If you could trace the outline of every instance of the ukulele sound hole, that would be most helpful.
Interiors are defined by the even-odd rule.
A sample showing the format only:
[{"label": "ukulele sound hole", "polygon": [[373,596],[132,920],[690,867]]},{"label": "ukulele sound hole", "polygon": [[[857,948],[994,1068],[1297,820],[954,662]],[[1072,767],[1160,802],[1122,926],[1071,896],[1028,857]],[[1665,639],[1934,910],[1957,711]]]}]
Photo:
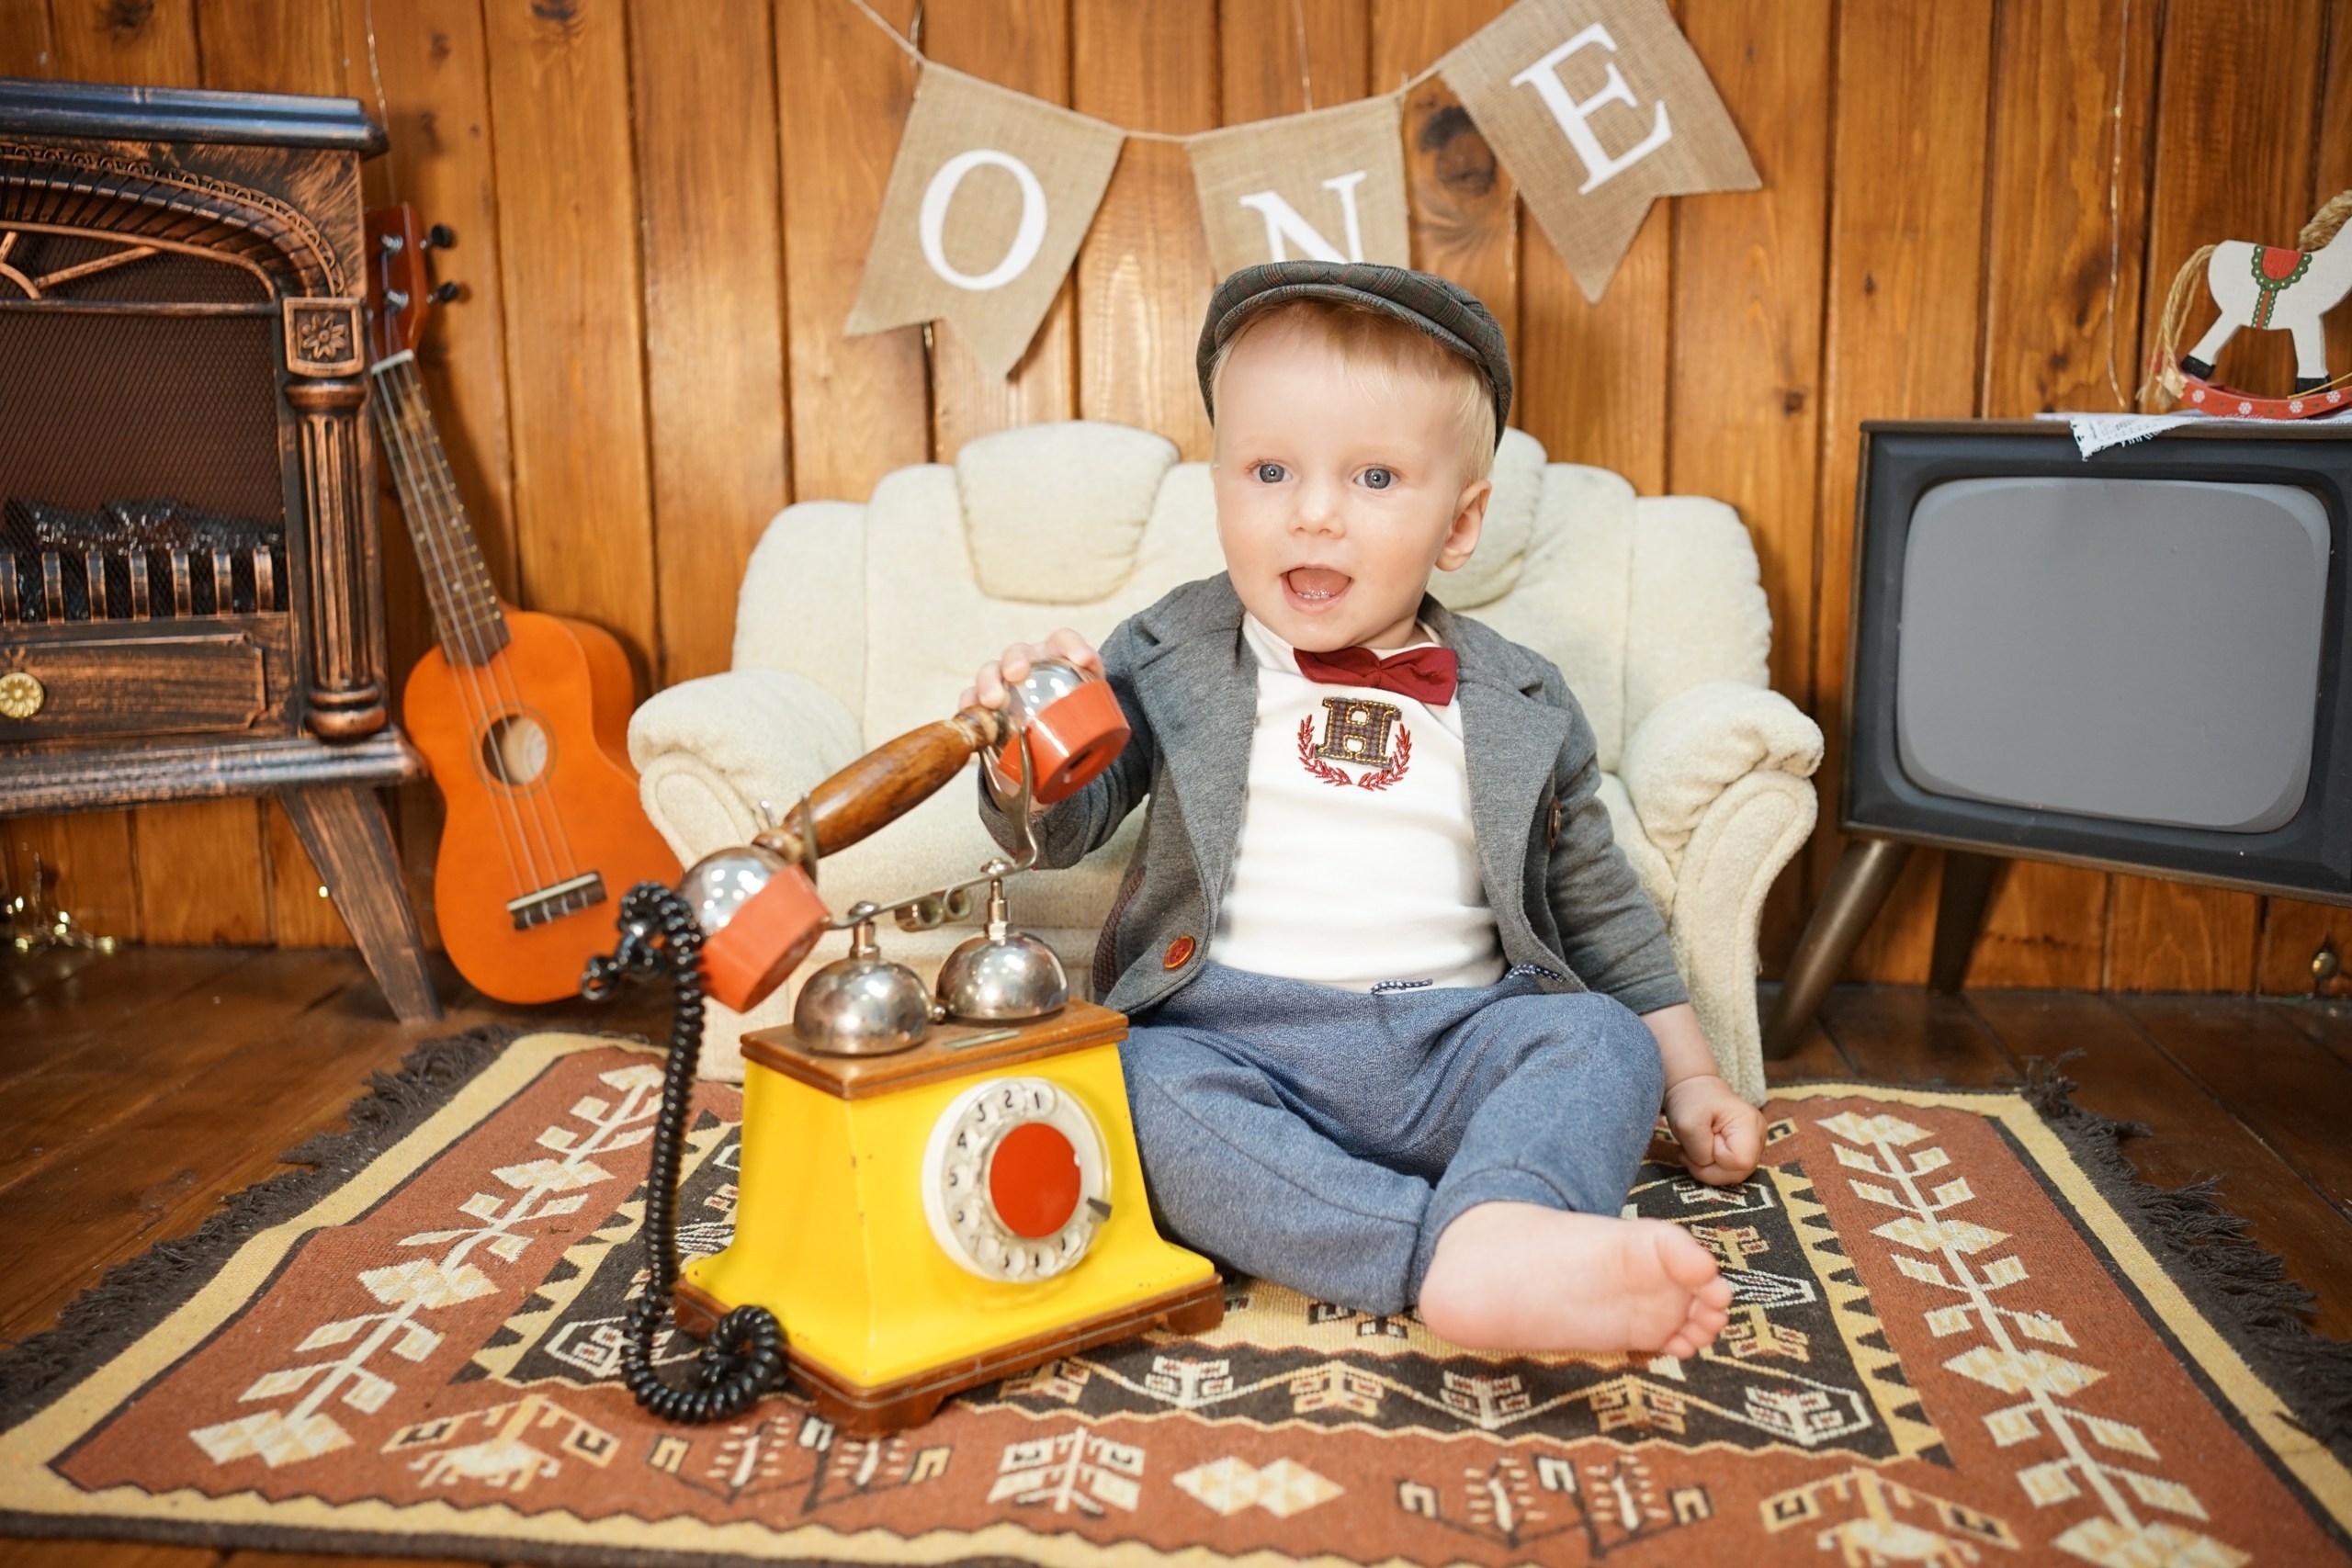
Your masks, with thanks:
[{"label": "ukulele sound hole", "polygon": [[547,770],[551,748],[547,731],[534,717],[516,713],[494,720],[483,736],[481,747],[484,768],[492,779],[513,788],[530,784]]}]

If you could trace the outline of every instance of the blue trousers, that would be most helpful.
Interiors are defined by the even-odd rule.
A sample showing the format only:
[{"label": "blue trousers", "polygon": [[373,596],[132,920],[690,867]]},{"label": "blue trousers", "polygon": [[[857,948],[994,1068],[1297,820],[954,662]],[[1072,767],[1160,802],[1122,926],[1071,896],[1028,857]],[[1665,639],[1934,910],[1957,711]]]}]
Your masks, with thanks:
[{"label": "blue trousers", "polygon": [[1654,1038],[1635,1013],[1601,993],[1544,994],[1532,976],[1515,972],[1492,987],[1403,989],[1364,994],[1208,964],[1193,981],[1135,1023],[1121,1054],[1149,1194],[1164,1228],[1176,1238],[1244,1271],[1372,1314],[1396,1314],[1414,1305],[1439,1235],[1452,1220],[1476,1203],[1505,1199],[1580,1213],[1616,1214],[1645,1152],[1663,1095],[1663,1066]]}]

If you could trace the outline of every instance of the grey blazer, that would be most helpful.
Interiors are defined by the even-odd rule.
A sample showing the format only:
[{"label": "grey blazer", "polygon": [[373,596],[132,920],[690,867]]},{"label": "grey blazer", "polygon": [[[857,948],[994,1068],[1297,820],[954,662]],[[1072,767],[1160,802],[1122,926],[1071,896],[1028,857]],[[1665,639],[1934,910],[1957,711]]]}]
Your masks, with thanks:
[{"label": "grey blazer", "polygon": [[[1135,1015],[1187,984],[1204,961],[1238,844],[1257,700],[1257,665],[1240,637],[1243,606],[1225,573],[1182,586],[1117,626],[1101,649],[1105,672],[1134,734],[1112,766],[1080,793],[1046,809],[1035,823],[1042,867],[1068,867],[1106,841],[1132,808],[1149,796],[1144,832],[1100,939],[1093,964],[1094,993],[1110,1008]],[[1604,991],[1642,1013],[1688,999],[1663,921],[1616,843],[1599,790],[1601,776],[1593,733],[1557,669],[1547,660],[1426,597],[1419,617],[1458,659],[1458,693],[1481,877],[1509,965],[1532,964],[1560,975],[1546,989]],[[999,841],[1010,841],[1010,824],[981,789],[982,816]]]}]

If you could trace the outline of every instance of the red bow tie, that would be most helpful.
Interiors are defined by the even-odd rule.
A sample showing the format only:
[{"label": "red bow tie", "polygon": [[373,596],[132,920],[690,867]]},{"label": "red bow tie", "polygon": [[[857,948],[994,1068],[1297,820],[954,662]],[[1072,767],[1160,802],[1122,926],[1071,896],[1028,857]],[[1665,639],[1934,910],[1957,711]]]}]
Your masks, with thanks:
[{"label": "red bow tie", "polygon": [[1385,657],[1362,647],[1349,647],[1320,654],[1302,649],[1293,650],[1300,672],[1311,682],[1364,687],[1395,692],[1432,706],[1443,706],[1453,700],[1457,685],[1457,660],[1454,652],[1440,647],[1421,647]]}]

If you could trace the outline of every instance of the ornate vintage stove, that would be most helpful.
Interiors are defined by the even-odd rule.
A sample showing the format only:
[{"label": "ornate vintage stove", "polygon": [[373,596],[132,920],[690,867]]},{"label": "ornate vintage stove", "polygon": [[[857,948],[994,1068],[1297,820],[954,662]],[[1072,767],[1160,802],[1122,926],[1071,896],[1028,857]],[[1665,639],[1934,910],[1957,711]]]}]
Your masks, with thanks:
[{"label": "ornate vintage stove", "polygon": [[383,142],[355,101],[0,80],[0,815],[267,792],[278,794],[395,1010],[404,1019],[438,1013],[375,787],[419,775],[418,759],[389,721],[378,541],[367,422],[360,161]]}]

